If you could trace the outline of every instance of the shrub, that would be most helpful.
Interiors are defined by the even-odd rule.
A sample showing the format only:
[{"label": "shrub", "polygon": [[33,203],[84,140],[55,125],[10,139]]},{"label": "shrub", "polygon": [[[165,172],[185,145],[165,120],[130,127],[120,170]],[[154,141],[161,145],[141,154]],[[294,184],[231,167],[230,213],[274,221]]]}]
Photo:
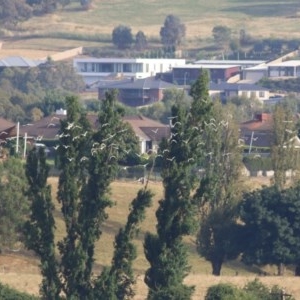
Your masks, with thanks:
[{"label": "shrub", "polygon": [[36,300],[40,299],[40,298],[30,295],[26,293],[21,292],[14,290],[14,289],[0,283],[0,299],[3,300]]}]

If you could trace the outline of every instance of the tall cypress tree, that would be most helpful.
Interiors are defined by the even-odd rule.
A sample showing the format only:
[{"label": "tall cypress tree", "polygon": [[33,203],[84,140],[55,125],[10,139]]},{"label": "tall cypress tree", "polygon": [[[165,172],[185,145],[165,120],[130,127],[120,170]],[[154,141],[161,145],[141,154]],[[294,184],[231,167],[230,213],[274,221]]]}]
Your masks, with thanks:
[{"label": "tall cypress tree", "polygon": [[212,105],[208,92],[208,73],[203,71],[195,83],[191,88],[191,95],[193,99],[190,111],[186,111],[181,105],[177,105],[172,108],[172,115],[170,119],[171,134],[169,139],[161,142],[159,155],[162,156],[162,174],[164,189],[164,199],[159,202],[159,207],[156,213],[157,221],[157,234],[152,234],[148,233],[145,238],[145,243],[144,247],[146,257],[150,264],[150,268],[146,271],[145,281],[149,288],[148,299],[190,299],[194,288],[184,285],[183,281],[190,269],[188,265],[187,256],[187,250],[183,242],[183,236],[191,234],[195,228],[195,208],[192,197],[192,191],[194,190],[197,178],[196,173],[203,156],[203,136],[205,121],[209,121]]},{"label": "tall cypress tree", "polygon": [[[41,256],[43,278],[42,294],[47,299],[58,299],[61,290],[68,299],[93,299],[95,290],[92,272],[95,242],[101,237],[101,224],[107,217],[105,210],[112,202],[107,196],[110,184],[114,177],[118,168],[118,161],[124,158],[128,147],[132,147],[132,132],[129,128],[121,119],[123,111],[116,105],[116,93],[112,92],[107,94],[98,117],[98,129],[92,133],[88,120],[82,111],[76,97],[66,97],[68,117],[61,122],[61,128],[58,138],[57,150],[60,173],[57,194],[66,228],[66,234],[63,240],[59,241],[58,246],[61,258],[58,264],[55,260],[53,236],[54,224],[52,209],[50,187],[45,186],[48,174],[48,168],[45,162],[45,157],[40,154],[40,159],[34,156],[35,152],[31,153],[28,159],[27,172],[31,187],[29,193],[33,201],[31,221],[26,225],[28,238],[28,246]],[[131,269],[131,263],[135,256],[135,248],[130,242],[139,223],[143,218],[144,210],[148,205],[151,198],[151,193],[145,189],[133,203],[133,210],[129,216],[128,222],[125,228],[121,230],[116,240],[116,253],[110,273],[116,281],[114,294],[125,298],[133,293],[132,286],[134,281]],[[130,280],[124,281],[127,275]],[[121,250],[117,249],[120,244]]]},{"label": "tall cypress tree", "polygon": [[193,231],[195,223],[193,218],[194,212],[190,194],[193,187],[194,177],[191,170],[195,160],[193,153],[191,153],[188,141],[191,133],[188,122],[188,112],[179,105],[172,108],[171,127],[171,135],[169,139],[162,142],[160,146],[160,155],[162,155],[162,174],[164,189],[164,199],[159,202],[159,207],[156,213],[157,221],[157,234],[146,233],[144,248],[146,257],[150,264],[150,268],[146,271],[145,281],[149,288],[148,299],[190,299],[194,287],[190,287],[183,284],[184,279],[188,273],[189,269],[187,258],[187,250],[183,242],[183,236],[190,234]]},{"label": "tall cypress tree", "polygon": [[79,251],[78,246],[79,233],[78,224],[78,212],[80,205],[80,197],[81,191],[87,179],[87,175],[85,163],[81,158],[86,157],[91,134],[88,123],[82,112],[76,97],[71,96],[66,98],[67,118],[61,122],[61,128],[59,136],[58,149],[59,167],[61,171],[59,178],[58,191],[58,200],[61,204],[61,208],[66,228],[66,237],[58,244],[61,256],[61,272],[63,280],[63,289],[68,299],[81,299],[80,297],[84,296],[86,292],[85,288],[88,283],[82,274],[85,268],[85,263],[86,257]]},{"label": "tall cypress tree", "polygon": [[135,295],[133,287],[135,283],[132,267],[132,263],[136,256],[136,247],[132,241],[138,231],[139,224],[145,219],[145,209],[151,205],[152,198],[152,194],[147,188],[139,190],[136,198],[132,202],[130,208],[130,212],[128,216],[126,225],[118,231],[120,232],[115,236],[114,248],[115,248],[111,266],[110,268],[106,268],[99,277],[96,283],[95,292],[95,298],[100,299],[120,300],[124,299],[132,299]]},{"label": "tall cypress tree", "polygon": [[61,291],[61,284],[58,273],[58,264],[55,255],[55,246],[54,237],[55,223],[53,215],[54,206],[53,205],[51,195],[51,187],[47,184],[47,180],[49,171],[49,166],[46,162],[46,156],[43,148],[39,148],[38,152],[35,148],[29,152],[26,165],[26,174],[29,185],[28,196],[31,202],[31,211],[30,218],[25,224],[25,243],[28,249],[33,250],[40,258],[41,262],[40,267],[43,278],[40,290],[43,299],[59,299],[59,295]]},{"label": "tall cypress tree", "polygon": [[127,132],[127,127],[123,122],[121,118],[122,112],[116,104],[116,91],[107,93],[102,105],[98,118],[98,129],[91,135],[91,143],[88,145],[90,154],[87,163],[87,169],[88,177],[80,193],[80,205],[78,211],[78,244],[77,251],[81,253],[84,257],[84,267],[81,274],[83,283],[82,290],[82,300],[92,291],[90,286],[91,280],[92,268],[94,261],[94,254],[95,242],[101,237],[101,224],[107,217],[106,208],[112,205],[112,201],[107,196],[110,184],[114,178],[118,169],[118,162],[126,153],[126,146],[125,139]]}]

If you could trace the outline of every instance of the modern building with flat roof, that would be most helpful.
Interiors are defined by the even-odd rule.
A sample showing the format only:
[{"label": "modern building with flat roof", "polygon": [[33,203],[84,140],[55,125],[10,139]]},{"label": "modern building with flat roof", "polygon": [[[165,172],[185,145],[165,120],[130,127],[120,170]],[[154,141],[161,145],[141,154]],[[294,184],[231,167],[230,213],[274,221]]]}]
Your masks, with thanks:
[{"label": "modern building with flat roof", "polygon": [[169,72],[176,66],[180,66],[185,65],[186,61],[185,59],[159,59],[137,58],[90,58],[75,58],[73,61],[73,65],[76,70],[79,74],[83,76],[84,82],[88,85],[93,84],[103,77],[119,77],[129,78],[133,77],[138,79],[143,78],[154,76],[158,73]]},{"label": "modern building with flat roof", "polygon": [[286,78],[292,77],[297,78],[295,77],[300,77],[300,60],[288,60],[290,61],[286,61],[278,63],[273,63],[268,65],[268,77],[273,78],[279,78],[288,77]]},{"label": "modern building with flat roof", "polygon": [[228,65],[202,64],[204,65],[196,64],[186,64],[188,65],[174,67],[172,72],[173,76],[173,83],[181,85],[189,85],[196,81],[200,74],[202,69],[208,70],[210,77],[210,81],[217,83],[226,81],[233,76],[239,74],[241,70],[240,66],[236,65]]},{"label": "modern building with flat roof", "polygon": [[241,66],[242,69],[256,66],[265,63],[265,61],[259,60],[199,60],[195,62],[195,64],[206,65],[237,65]]}]

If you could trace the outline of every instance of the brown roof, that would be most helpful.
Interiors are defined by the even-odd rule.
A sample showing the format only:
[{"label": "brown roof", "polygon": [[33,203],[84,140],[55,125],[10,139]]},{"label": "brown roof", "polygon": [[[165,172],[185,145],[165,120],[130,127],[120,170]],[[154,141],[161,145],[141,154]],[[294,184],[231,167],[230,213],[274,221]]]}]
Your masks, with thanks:
[{"label": "brown roof", "polygon": [[272,114],[265,113],[261,113],[256,115],[254,119],[244,122],[240,124],[240,136],[244,141],[247,146],[251,146],[252,148],[259,147],[271,147],[273,140],[273,119]]},{"label": "brown roof", "polygon": [[42,139],[54,139],[56,134],[59,132],[60,128],[60,121],[66,118],[66,115],[57,114],[53,114],[55,115],[48,116],[37,121],[31,124],[25,124],[21,126],[20,127],[20,135],[24,136],[26,132],[29,138]]},{"label": "brown roof", "polygon": [[[169,134],[169,129],[167,125],[161,123],[151,119],[141,116],[126,116],[122,119],[131,125],[135,133],[140,139],[147,140],[160,141],[163,137],[167,137]],[[66,115],[56,114],[44,118],[31,124],[27,124],[20,126],[20,135],[23,136],[27,133],[27,136],[36,139],[43,139],[47,140],[56,138],[55,136],[59,133],[60,127],[60,121],[66,118]],[[97,129],[98,120],[98,116],[95,114],[88,114],[87,117],[93,129]]]},{"label": "brown roof", "polygon": [[162,123],[148,118],[140,115],[138,116],[126,116],[122,119],[129,123],[132,127],[134,131],[137,135],[145,140],[160,141],[163,137],[167,137],[170,135],[170,131],[169,126],[166,125]]},{"label": "brown roof", "polygon": [[261,114],[257,114],[253,120],[251,120],[244,122],[240,124],[240,128],[241,130],[258,131],[272,131],[273,129],[273,119],[272,114],[262,113]]},{"label": "brown roof", "polygon": [[9,121],[3,118],[0,118],[0,132],[7,131],[7,129],[11,128],[12,127],[16,126],[16,123]]}]

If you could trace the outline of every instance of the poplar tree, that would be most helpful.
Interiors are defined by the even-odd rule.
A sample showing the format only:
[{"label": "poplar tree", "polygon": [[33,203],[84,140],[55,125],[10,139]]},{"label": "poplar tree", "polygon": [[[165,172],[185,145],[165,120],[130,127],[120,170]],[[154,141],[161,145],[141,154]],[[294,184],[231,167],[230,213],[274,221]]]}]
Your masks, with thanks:
[{"label": "poplar tree", "polygon": [[128,145],[126,143],[130,131],[121,119],[123,112],[116,104],[116,91],[108,93],[102,103],[97,122],[98,126],[94,132],[90,130],[87,120],[81,113],[77,102],[70,98],[67,103],[68,115],[66,120],[62,122],[61,127],[59,152],[61,165],[61,173],[59,183],[58,197],[62,204],[62,210],[66,225],[67,234],[63,241],[58,244],[62,258],[61,263],[64,282],[64,291],[69,299],[88,299],[92,297],[93,289],[92,270],[94,262],[94,253],[95,243],[101,236],[101,225],[107,217],[106,208],[112,205],[112,201],[108,198],[109,186],[115,176],[118,169],[118,163],[126,154]]},{"label": "poplar tree", "polygon": [[[123,112],[116,104],[116,91],[106,94],[98,117],[96,130],[92,131],[91,126],[81,108],[76,97],[66,97],[67,117],[61,121],[61,129],[57,135],[58,143],[55,147],[58,157],[58,163],[60,171],[57,196],[58,200],[61,204],[62,215],[66,229],[65,237],[58,244],[60,258],[59,262],[55,260],[53,203],[52,205],[50,186],[46,184],[49,168],[46,163],[44,153],[31,152],[28,158],[27,167],[27,175],[30,186],[29,193],[32,203],[32,213],[26,225],[27,241],[27,246],[40,256],[43,279],[41,293],[45,299],[58,299],[61,291],[67,299],[93,299],[94,295],[101,295],[101,290],[92,277],[95,242],[101,237],[101,225],[107,217],[105,209],[113,203],[108,197],[109,187],[118,169],[118,161],[124,159],[135,140],[132,135],[132,130],[121,119]],[[109,272],[109,282],[117,282],[114,286],[109,285],[109,289],[119,299],[126,299],[132,295],[134,279],[131,264],[135,256],[135,248],[131,241],[144,215],[145,208],[150,205],[152,194],[145,188],[132,203],[132,210],[129,216],[127,224],[120,232],[115,241],[116,248],[113,262]],[[106,277],[107,272],[98,278]]]},{"label": "poplar tree", "polygon": [[242,150],[238,142],[239,138],[238,129],[232,117],[229,112],[224,110],[220,103],[214,103],[213,110],[213,114],[209,122],[205,122],[205,154],[205,158],[203,162],[203,166],[204,172],[200,180],[199,186],[195,194],[194,199],[198,207],[200,228],[197,237],[197,248],[200,255],[204,256],[205,259],[211,262],[213,275],[220,275],[222,264],[227,259],[234,259],[240,252],[237,241],[239,237],[240,228],[237,224],[238,212],[237,206],[240,200],[241,192],[241,183],[239,180],[242,163]]},{"label": "poplar tree", "polygon": [[40,293],[44,299],[59,299],[59,295],[61,291],[61,283],[59,278],[58,265],[55,255],[55,243],[54,239],[55,223],[53,215],[54,207],[51,195],[51,186],[47,182],[49,170],[49,166],[46,162],[46,157],[43,147],[38,150],[35,148],[29,152],[26,164],[26,174],[29,185],[28,194],[31,205],[29,220],[25,224],[25,243],[28,249],[33,250],[39,257],[41,262],[40,266],[42,277],[43,277],[40,289]]},{"label": "poplar tree", "polygon": [[298,163],[296,154],[298,150],[295,147],[295,139],[297,136],[297,130],[296,130],[291,110],[281,104],[277,104],[273,113],[273,143],[271,147],[271,159],[274,172],[274,183],[277,187],[280,190],[284,188],[287,181],[287,176],[286,172],[290,169],[293,173],[296,168],[297,170]]},{"label": "poplar tree", "polygon": [[204,121],[208,120],[212,105],[208,92],[208,73],[203,71],[195,83],[191,88],[191,95],[193,99],[190,110],[187,110],[180,104],[173,106],[170,121],[170,138],[162,141],[158,157],[162,156],[162,174],[164,190],[164,197],[159,203],[159,207],[156,213],[157,221],[157,234],[146,233],[144,248],[146,257],[150,264],[150,268],[146,271],[145,281],[149,288],[148,299],[190,299],[194,289],[192,286],[186,286],[183,282],[190,269],[188,262],[188,254],[187,249],[183,241],[183,237],[192,233],[196,230],[195,213],[195,205],[192,194],[197,182],[197,171],[203,155],[203,135]]},{"label": "poplar tree", "polygon": [[63,284],[63,290],[68,299],[82,299],[87,296],[86,294],[90,286],[89,280],[83,275],[86,268],[85,264],[87,257],[79,250],[79,235],[78,212],[81,205],[80,201],[81,191],[87,179],[87,175],[85,163],[82,159],[87,154],[90,141],[91,131],[87,121],[82,112],[76,97],[71,96],[66,98],[67,118],[61,121],[61,129],[59,135],[58,147],[57,151],[60,171],[57,199],[61,204],[61,209],[66,228],[66,234],[63,240],[59,241],[58,245],[61,256],[60,270]]},{"label": "poplar tree", "polygon": [[153,194],[146,188],[139,190],[136,198],[132,202],[130,206],[130,212],[128,216],[126,225],[118,231],[120,232],[115,236],[114,248],[115,248],[111,266],[110,268],[105,268],[96,281],[95,292],[94,298],[101,299],[119,300],[124,299],[132,299],[135,295],[134,288],[135,280],[132,268],[132,263],[136,256],[136,247],[133,243],[133,239],[136,235],[138,233],[139,225],[145,218],[145,209],[151,205]]}]

